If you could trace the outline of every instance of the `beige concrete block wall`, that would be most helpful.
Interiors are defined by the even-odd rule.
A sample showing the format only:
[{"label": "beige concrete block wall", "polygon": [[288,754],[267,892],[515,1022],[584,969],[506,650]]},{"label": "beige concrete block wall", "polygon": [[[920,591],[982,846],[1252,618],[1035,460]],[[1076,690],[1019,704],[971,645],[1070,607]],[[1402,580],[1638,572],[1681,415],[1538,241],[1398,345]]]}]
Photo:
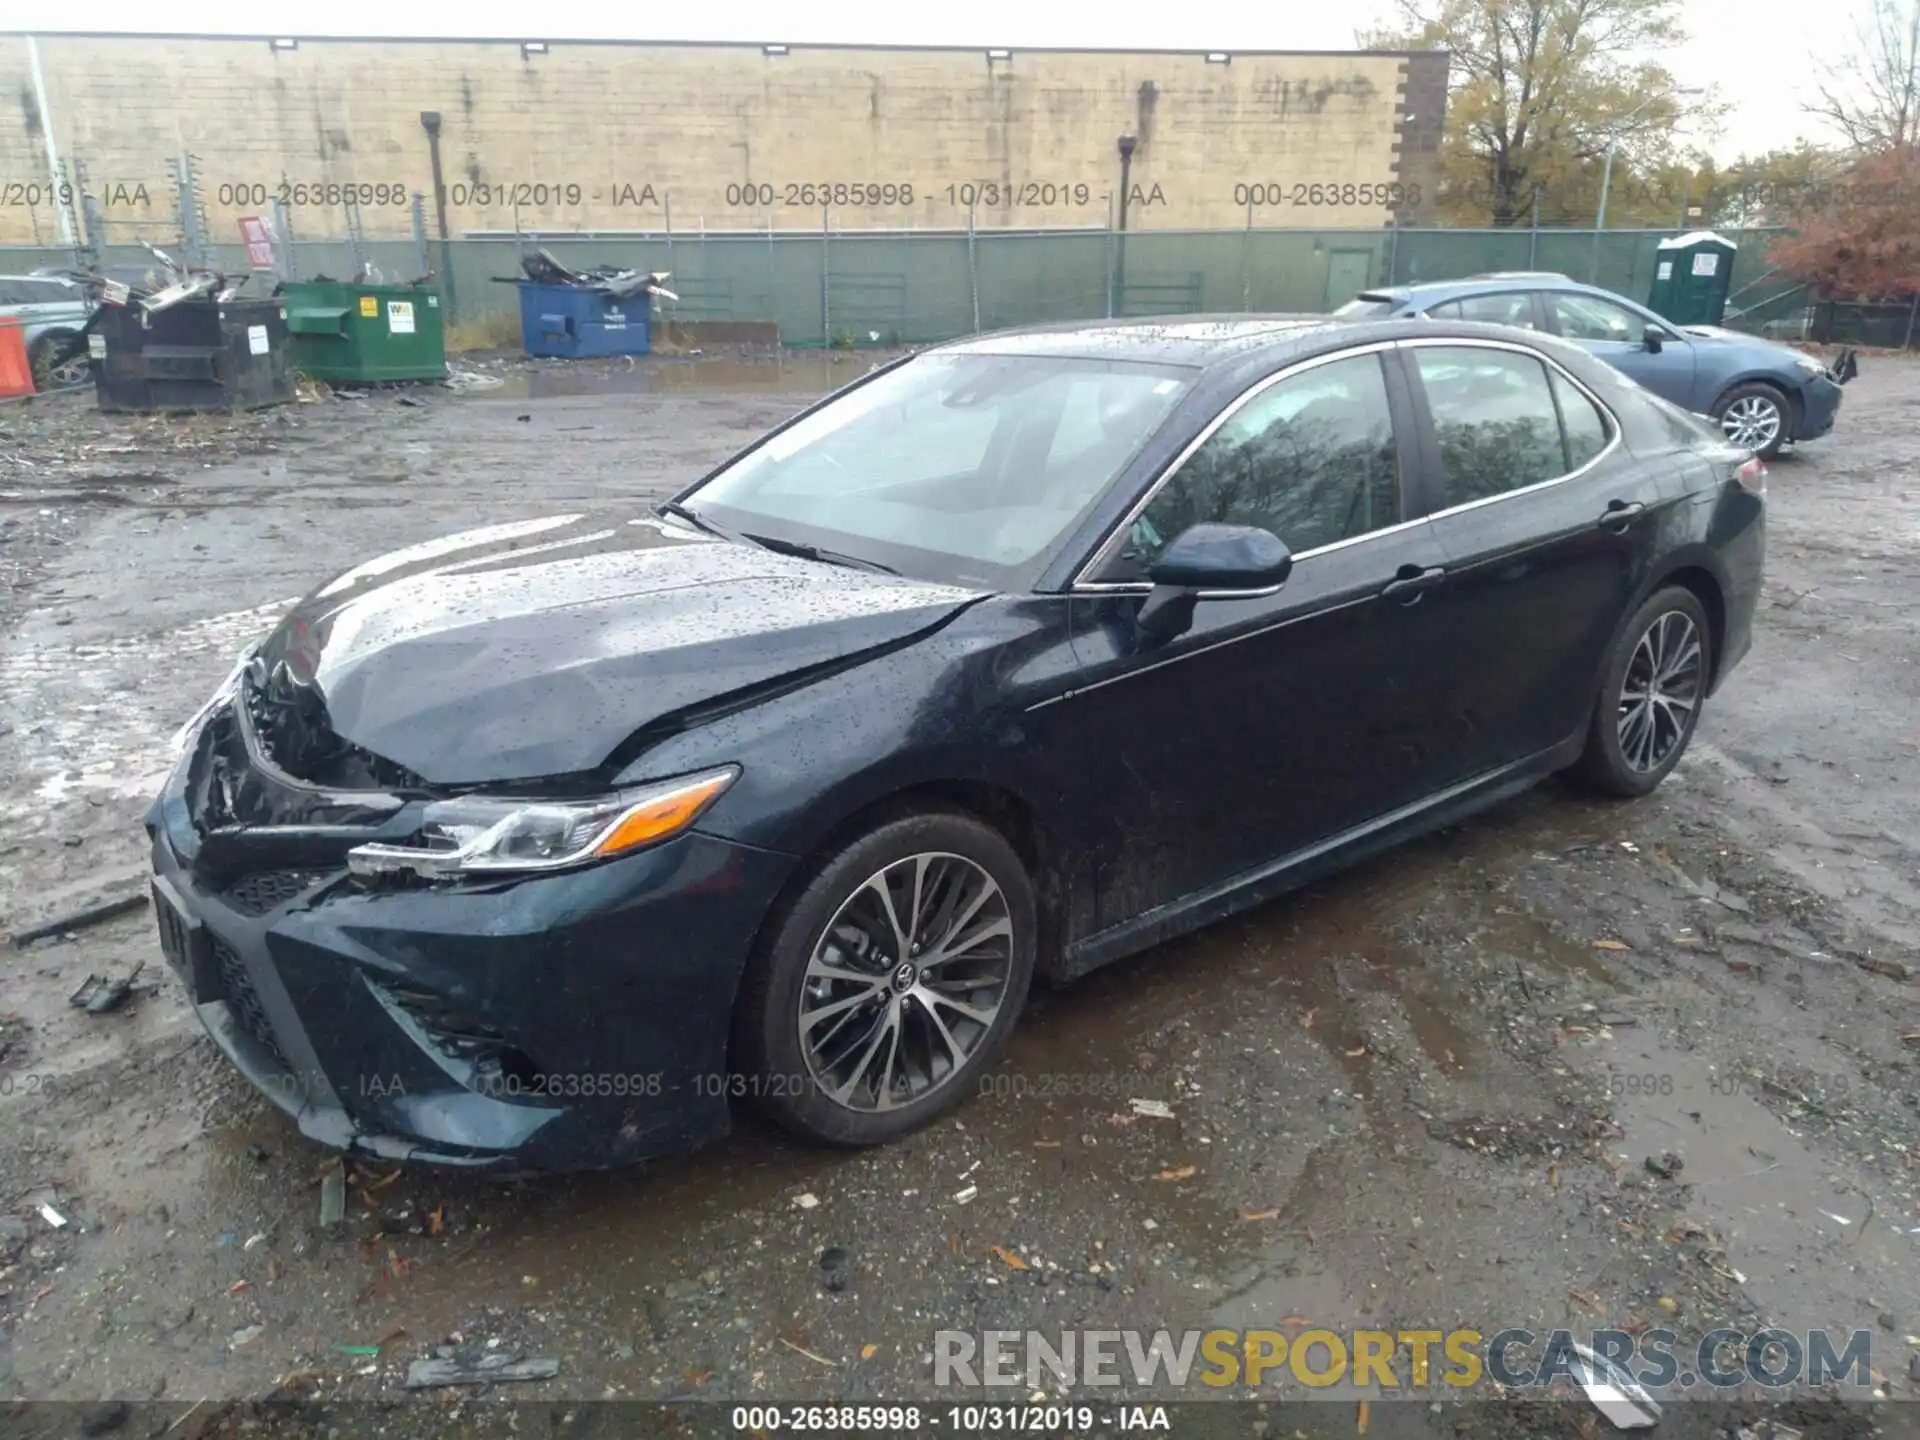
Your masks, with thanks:
[{"label": "beige concrete block wall", "polygon": [[288,199],[296,232],[310,236],[343,234],[345,186],[358,196],[368,234],[407,234],[407,195],[433,189],[422,111],[441,115],[444,172],[454,233],[515,227],[547,229],[655,229],[698,230],[819,228],[825,202],[835,228],[956,227],[991,227],[1105,226],[1120,190],[1119,136],[1136,135],[1127,223],[1138,229],[1236,227],[1253,223],[1289,227],[1379,226],[1391,221],[1406,123],[1407,56],[1358,54],[1236,55],[1225,65],[1197,55],[1022,51],[994,60],[985,51],[804,48],[769,56],[760,47],[560,43],[528,56],[517,43],[307,41],[280,51],[263,39],[42,36],[37,40],[48,114],[37,116],[24,37],[0,36],[0,84],[15,100],[0,111],[0,202],[0,243],[45,243],[59,231],[46,189],[43,126],[51,122],[62,158],[84,162],[89,188],[119,239],[145,220],[161,235],[175,214],[168,159],[193,154],[212,239],[234,240],[236,217]]}]

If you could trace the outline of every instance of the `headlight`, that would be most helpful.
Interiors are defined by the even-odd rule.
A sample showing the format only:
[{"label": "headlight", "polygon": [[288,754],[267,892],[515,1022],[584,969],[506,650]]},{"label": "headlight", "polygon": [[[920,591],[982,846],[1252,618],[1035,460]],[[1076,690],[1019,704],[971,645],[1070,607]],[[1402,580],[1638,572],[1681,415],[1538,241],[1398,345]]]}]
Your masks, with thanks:
[{"label": "headlight", "polygon": [[553,871],[599,861],[660,842],[688,829],[739,775],[739,768],[730,766],[702,774],[649,784],[603,797],[575,800],[514,799],[473,795],[426,805],[417,846],[367,844],[349,851],[349,869],[362,876],[410,872],[433,879]]},{"label": "headlight", "polygon": [[1795,354],[1793,361],[1794,365],[1805,376],[1809,378],[1823,374],[1826,370],[1825,363],[1810,356]]}]

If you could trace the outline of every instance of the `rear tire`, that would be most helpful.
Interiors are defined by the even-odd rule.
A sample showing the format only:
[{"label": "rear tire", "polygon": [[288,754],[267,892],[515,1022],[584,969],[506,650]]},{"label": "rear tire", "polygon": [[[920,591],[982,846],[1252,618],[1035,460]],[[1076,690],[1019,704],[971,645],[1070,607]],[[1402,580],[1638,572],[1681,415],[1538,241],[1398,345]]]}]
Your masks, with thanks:
[{"label": "rear tire", "polygon": [[1590,789],[1617,796],[1636,797],[1652,792],[1678,764],[1697,725],[1713,663],[1711,626],[1701,601],[1685,587],[1667,586],[1648,598],[1623,626],[1608,651],[1585,749],[1571,776]]},{"label": "rear tire", "polygon": [[823,862],[808,882],[776,911],[750,963],[734,1016],[734,1060],[743,1092],[776,1123],[811,1140],[852,1147],[880,1144],[919,1128],[963,1101],[996,1057],[1027,999],[1036,953],[1036,910],[1031,880],[1011,844],[980,820],[950,810],[902,814],[882,822]]},{"label": "rear tire", "polygon": [[1773,460],[1791,437],[1795,417],[1792,403],[1782,391],[1765,382],[1748,382],[1735,387],[1718,401],[1711,414],[1730,443],[1752,450],[1763,460]]}]

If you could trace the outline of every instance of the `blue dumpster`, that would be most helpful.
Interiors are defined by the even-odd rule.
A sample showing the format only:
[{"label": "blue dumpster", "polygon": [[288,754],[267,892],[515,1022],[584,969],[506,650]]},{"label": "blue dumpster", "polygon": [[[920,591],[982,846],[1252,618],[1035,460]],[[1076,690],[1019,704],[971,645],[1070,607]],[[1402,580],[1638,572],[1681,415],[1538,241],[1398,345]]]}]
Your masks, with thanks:
[{"label": "blue dumpster", "polygon": [[585,286],[518,283],[523,345],[529,355],[541,357],[580,357],[614,355],[643,355],[649,353],[651,297],[645,290],[623,299]]}]

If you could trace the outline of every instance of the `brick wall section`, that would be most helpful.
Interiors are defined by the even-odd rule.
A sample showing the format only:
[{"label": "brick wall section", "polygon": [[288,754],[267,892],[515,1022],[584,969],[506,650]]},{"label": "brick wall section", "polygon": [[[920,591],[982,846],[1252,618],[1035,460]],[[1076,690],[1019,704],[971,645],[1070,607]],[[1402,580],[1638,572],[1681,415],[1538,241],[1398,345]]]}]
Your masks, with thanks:
[{"label": "brick wall section", "polygon": [[[317,41],[279,52],[262,39],[43,36],[38,41],[50,115],[63,156],[81,160],[109,222],[172,219],[167,161],[184,150],[197,156],[211,238],[233,239],[235,218],[290,183],[297,233],[341,234],[343,217],[326,186],[390,187],[361,193],[368,233],[406,233],[404,194],[432,188],[421,111],[438,111],[454,232],[513,228],[518,197],[521,228],[659,229],[694,230],[820,227],[819,187],[826,186],[836,227],[965,227],[969,183],[979,227],[1104,225],[1118,178],[1117,137],[1136,134],[1130,228],[1238,227],[1247,221],[1246,184],[1268,185],[1253,223],[1290,228],[1378,227],[1391,219],[1387,200],[1338,187],[1391,183],[1406,147],[1423,154],[1431,57],[1378,54],[1245,54],[1211,65],[1201,55],[1022,51],[991,61],[985,51],[804,48],[769,57],[759,47],[554,43],[547,53],[523,56],[518,43]],[[23,40],[1,36],[0,184],[45,181],[44,149],[29,120],[31,92]],[[0,242],[31,243],[34,215],[18,204],[0,209]],[[145,213],[130,191],[146,187]]]},{"label": "brick wall section", "polygon": [[1446,51],[1408,55],[1402,70],[1395,152],[1395,174],[1404,187],[1396,218],[1401,226],[1431,223],[1436,210],[1440,174],[1439,155],[1444,127],[1450,60]]}]

